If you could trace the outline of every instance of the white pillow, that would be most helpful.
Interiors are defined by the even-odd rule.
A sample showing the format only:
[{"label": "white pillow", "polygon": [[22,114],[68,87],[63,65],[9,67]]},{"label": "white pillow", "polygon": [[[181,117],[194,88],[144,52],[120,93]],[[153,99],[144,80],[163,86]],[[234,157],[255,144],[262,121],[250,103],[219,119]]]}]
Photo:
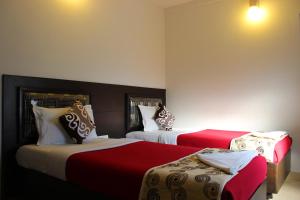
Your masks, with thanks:
[{"label": "white pillow", "polygon": [[75,143],[73,141],[67,134],[62,126],[59,121],[59,117],[63,115],[67,112],[69,108],[68,107],[64,108],[46,108],[33,105],[33,112],[35,116],[37,129],[39,134],[39,138],[37,144],[38,145],[62,144],[73,143]]},{"label": "white pillow", "polygon": [[[65,131],[63,127],[60,123],[59,121],[59,117],[65,114],[70,108],[71,107],[59,108],[50,108],[40,107],[33,104],[33,112],[35,116],[37,129],[39,134],[39,138],[37,144],[38,145],[62,144],[67,144],[74,143],[74,142]],[[85,107],[89,115],[94,122],[93,110],[92,112],[92,110],[91,105],[86,105]],[[94,128],[93,130],[86,139],[93,139],[98,137]]]},{"label": "white pillow", "polygon": [[154,119],[154,116],[157,110],[157,107],[155,106],[146,106],[138,105],[139,108],[141,112],[142,116],[142,120],[144,128],[144,131],[152,131],[159,130],[159,127]]}]

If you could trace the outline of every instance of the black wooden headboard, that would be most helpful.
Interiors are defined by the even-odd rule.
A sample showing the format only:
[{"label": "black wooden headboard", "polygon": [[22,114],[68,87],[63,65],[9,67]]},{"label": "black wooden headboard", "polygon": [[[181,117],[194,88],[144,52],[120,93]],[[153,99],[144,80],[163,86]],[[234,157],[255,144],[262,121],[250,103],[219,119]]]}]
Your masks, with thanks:
[{"label": "black wooden headboard", "polygon": [[7,75],[6,75],[2,75],[2,134],[1,187],[1,195],[2,199],[16,188],[19,181],[18,168],[15,159],[15,155],[16,151],[22,144],[33,143],[34,139],[22,138],[22,134],[24,134],[23,125],[22,110],[24,91],[34,92],[59,94],[88,95],[89,100],[92,105],[98,134],[101,135],[107,134],[113,138],[117,138],[124,137],[126,132],[126,94],[133,94],[160,98],[164,103],[166,93],[165,89],[161,89],[127,86],[96,83],[66,80],[42,78]]},{"label": "black wooden headboard", "polygon": [[157,106],[160,104],[166,105],[165,99],[161,96],[157,95],[141,94],[127,94],[126,103],[127,110],[126,119],[126,128],[127,132],[143,130],[143,127],[141,114],[138,108],[138,105],[151,106]]}]

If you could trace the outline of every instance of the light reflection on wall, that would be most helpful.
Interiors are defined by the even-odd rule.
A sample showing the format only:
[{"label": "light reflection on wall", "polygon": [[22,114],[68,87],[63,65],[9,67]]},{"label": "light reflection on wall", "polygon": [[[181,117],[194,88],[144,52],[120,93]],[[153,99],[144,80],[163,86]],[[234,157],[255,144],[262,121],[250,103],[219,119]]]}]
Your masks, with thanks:
[{"label": "light reflection on wall", "polygon": [[59,5],[60,6],[61,6],[65,9],[71,11],[83,11],[87,9],[89,5],[89,0],[56,0]]}]

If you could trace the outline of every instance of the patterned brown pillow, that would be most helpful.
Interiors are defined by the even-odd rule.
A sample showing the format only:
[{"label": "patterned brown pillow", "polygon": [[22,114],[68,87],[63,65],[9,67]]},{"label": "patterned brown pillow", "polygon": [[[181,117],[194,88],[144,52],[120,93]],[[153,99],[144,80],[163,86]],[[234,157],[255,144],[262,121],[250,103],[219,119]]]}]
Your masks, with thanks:
[{"label": "patterned brown pillow", "polygon": [[77,143],[78,144],[82,144],[82,142],[91,132],[95,127],[95,125],[91,119],[83,105],[78,101],[76,101],[67,113],[60,117],[59,119],[62,125],[71,138],[75,139]]},{"label": "patterned brown pillow", "polygon": [[171,131],[175,120],[175,116],[166,109],[166,107],[161,104],[159,104],[159,108],[154,117],[155,120],[159,126],[162,130]]}]

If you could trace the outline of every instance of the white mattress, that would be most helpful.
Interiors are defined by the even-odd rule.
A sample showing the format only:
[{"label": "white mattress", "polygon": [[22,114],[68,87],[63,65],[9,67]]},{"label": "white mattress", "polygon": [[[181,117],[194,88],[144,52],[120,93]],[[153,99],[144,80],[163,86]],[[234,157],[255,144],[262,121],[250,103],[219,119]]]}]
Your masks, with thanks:
[{"label": "white mattress", "polygon": [[187,133],[187,131],[179,131],[181,130],[171,131],[158,130],[156,131],[136,131],[127,133],[126,136],[128,138],[135,139],[152,142],[156,142],[164,144],[172,144],[177,145],[177,138],[179,135]]},{"label": "white mattress", "polygon": [[80,145],[76,144],[56,145],[45,145],[41,146],[35,145],[25,145],[19,148],[16,155],[16,159],[18,164],[23,167],[28,169],[32,169],[46,174],[66,181],[65,171],[67,159],[72,155],[76,153],[98,150],[113,148],[133,143],[140,140],[122,138],[124,139],[106,139],[96,138],[98,139],[91,140],[86,143]]}]

